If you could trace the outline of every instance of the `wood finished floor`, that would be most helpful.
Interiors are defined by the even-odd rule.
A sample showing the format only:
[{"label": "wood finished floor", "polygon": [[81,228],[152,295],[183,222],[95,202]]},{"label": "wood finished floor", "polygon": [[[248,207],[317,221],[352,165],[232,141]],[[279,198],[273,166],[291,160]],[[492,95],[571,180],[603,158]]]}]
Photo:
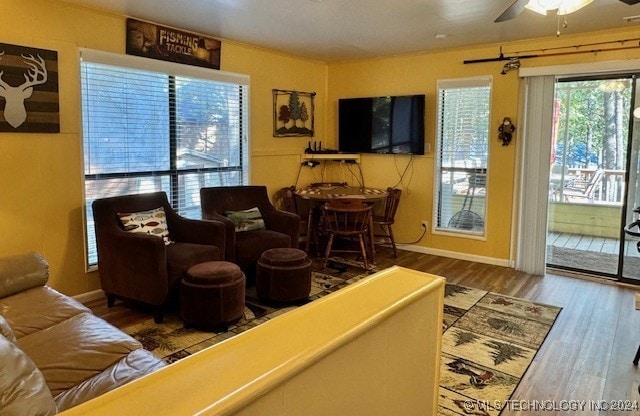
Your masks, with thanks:
[{"label": "wood finished floor", "polygon": [[[640,406],[638,388],[640,369],[633,366],[632,360],[640,339],[640,311],[635,311],[635,290],[628,287],[558,275],[534,276],[508,268],[399,250],[397,265],[442,276],[449,282],[563,307],[554,326],[512,397],[517,405],[528,406],[531,401],[552,400],[559,407],[563,400],[586,401],[584,410],[573,412],[558,410],[544,411],[505,409],[501,415],[640,415],[640,411],[598,411],[589,406],[589,402],[604,400],[606,404],[614,404],[625,399]],[[118,303],[108,310],[104,299],[89,303],[93,311],[118,327],[124,327],[149,316]],[[378,254],[378,264],[390,260],[390,250],[382,248]]]}]

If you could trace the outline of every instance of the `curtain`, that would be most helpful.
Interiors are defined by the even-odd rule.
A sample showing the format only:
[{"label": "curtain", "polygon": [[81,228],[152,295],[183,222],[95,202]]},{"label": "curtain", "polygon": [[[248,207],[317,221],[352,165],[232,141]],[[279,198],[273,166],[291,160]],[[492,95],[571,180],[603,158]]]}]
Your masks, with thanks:
[{"label": "curtain", "polygon": [[541,275],[545,273],[548,195],[550,165],[550,161],[555,75],[531,76],[524,79],[524,90],[522,107],[524,116],[522,141],[523,145],[520,149],[521,169],[518,200],[519,209],[518,232],[518,243],[516,249],[515,269],[529,273]]}]

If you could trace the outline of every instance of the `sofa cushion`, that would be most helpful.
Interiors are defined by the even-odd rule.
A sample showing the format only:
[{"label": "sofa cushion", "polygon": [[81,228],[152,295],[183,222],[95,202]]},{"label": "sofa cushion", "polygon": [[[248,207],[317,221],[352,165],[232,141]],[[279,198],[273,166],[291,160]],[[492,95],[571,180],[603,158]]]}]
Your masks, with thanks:
[{"label": "sofa cushion", "polygon": [[4,336],[6,338],[10,341],[15,343],[16,342],[16,338],[14,333],[12,329],[4,317],[0,315],[0,335]]},{"label": "sofa cushion", "polygon": [[273,248],[290,247],[291,241],[290,237],[285,234],[270,230],[254,230],[248,232],[236,234],[236,262],[245,272],[250,278],[255,272],[255,265],[263,252],[269,249]]},{"label": "sofa cushion", "polygon": [[0,298],[0,315],[4,316],[18,339],[24,336],[52,326],[80,313],[91,312],[88,308],[72,298],[66,296],[47,286],[41,286],[15,294],[11,297]]},{"label": "sofa cushion", "polygon": [[166,218],[166,214],[163,207],[160,207],[152,210],[129,213],[118,213],[118,216],[125,230],[125,231],[153,235],[163,238],[166,245],[171,244]]},{"label": "sofa cushion", "polygon": [[0,413],[4,416],[45,415],[52,415],[56,413],[56,405],[41,373],[29,357],[12,342],[0,335]]},{"label": "sofa cushion", "polygon": [[49,269],[48,264],[42,256],[34,252],[30,252],[23,254],[4,257],[0,258],[0,298],[12,295],[33,287],[42,286],[47,282],[49,274]]},{"label": "sofa cushion", "polygon": [[148,351],[143,349],[139,349],[132,352],[95,376],[88,379],[68,390],[58,395],[54,398],[59,411],[63,411],[77,405],[82,403],[159,369],[167,365]]},{"label": "sofa cushion", "polygon": [[265,223],[259,208],[255,207],[249,209],[237,211],[225,211],[225,214],[230,220],[234,222],[236,232],[240,232],[263,229],[266,229]]},{"label": "sofa cushion", "polygon": [[36,332],[18,339],[18,345],[33,361],[43,374],[50,391],[54,397],[87,379],[95,376],[124,357],[132,351],[141,348],[141,344],[133,338],[101,319],[89,313],[81,313],[44,330]]},{"label": "sofa cushion", "polygon": [[187,243],[175,243],[166,247],[167,259],[167,267],[169,282],[169,289],[178,283],[182,275],[192,266],[203,262],[220,260],[220,251],[218,247],[210,245],[206,245]]}]

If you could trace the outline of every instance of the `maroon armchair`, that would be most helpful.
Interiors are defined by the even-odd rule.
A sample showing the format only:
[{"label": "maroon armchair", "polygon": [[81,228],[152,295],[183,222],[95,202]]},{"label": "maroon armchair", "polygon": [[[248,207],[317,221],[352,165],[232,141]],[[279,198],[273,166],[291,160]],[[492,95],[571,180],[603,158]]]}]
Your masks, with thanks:
[{"label": "maroon armchair", "polygon": [[[238,264],[245,273],[248,279],[252,280],[255,276],[255,269],[259,258],[264,251],[273,248],[298,247],[300,217],[292,213],[277,210],[269,201],[266,186],[233,186],[231,187],[215,187],[201,188],[200,193],[201,201],[202,219],[224,221],[226,228],[226,260]],[[236,224],[227,217],[229,211],[239,211],[258,207],[266,228],[236,232]]]},{"label": "maroon armchair", "polygon": [[[102,288],[106,294],[108,305],[112,307],[116,298],[130,299],[152,306],[156,323],[162,322],[165,307],[177,291],[182,274],[191,266],[202,262],[223,259],[225,255],[225,231],[224,224],[214,221],[206,221],[187,219],[177,214],[170,205],[164,191],[145,194],[112,197],[95,200],[92,204],[97,244],[99,275]],[[169,236],[172,243],[166,245],[164,239],[153,235],[125,231],[123,224],[118,215],[120,213],[131,213],[152,210],[160,207],[164,209]]]}]

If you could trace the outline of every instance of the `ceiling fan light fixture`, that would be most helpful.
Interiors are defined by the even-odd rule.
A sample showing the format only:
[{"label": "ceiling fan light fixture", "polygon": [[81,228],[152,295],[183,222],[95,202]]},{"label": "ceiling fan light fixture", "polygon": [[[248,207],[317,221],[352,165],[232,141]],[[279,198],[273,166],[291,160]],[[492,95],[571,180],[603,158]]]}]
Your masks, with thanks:
[{"label": "ceiling fan light fixture", "polygon": [[528,9],[540,14],[545,15],[547,14],[547,10],[538,6],[533,0],[532,2],[531,2],[525,6]]},{"label": "ceiling fan light fixture", "polygon": [[557,15],[564,15],[572,13],[590,4],[594,0],[564,0],[558,10]]},{"label": "ceiling fan light fixture", "polygon": [[525,7],[539,14],[546,15],[548,11],[557,9],[562,6],[563,0],[530,0],[528,4]]},{"label": "ceiling fan light fixture", "polygon": [[572,13],[584,7],[594,0],[530,0],[528,4],[524,7],[542,15],[546,15],[548,11],[557,10],[557,15],[564,15]]}]

